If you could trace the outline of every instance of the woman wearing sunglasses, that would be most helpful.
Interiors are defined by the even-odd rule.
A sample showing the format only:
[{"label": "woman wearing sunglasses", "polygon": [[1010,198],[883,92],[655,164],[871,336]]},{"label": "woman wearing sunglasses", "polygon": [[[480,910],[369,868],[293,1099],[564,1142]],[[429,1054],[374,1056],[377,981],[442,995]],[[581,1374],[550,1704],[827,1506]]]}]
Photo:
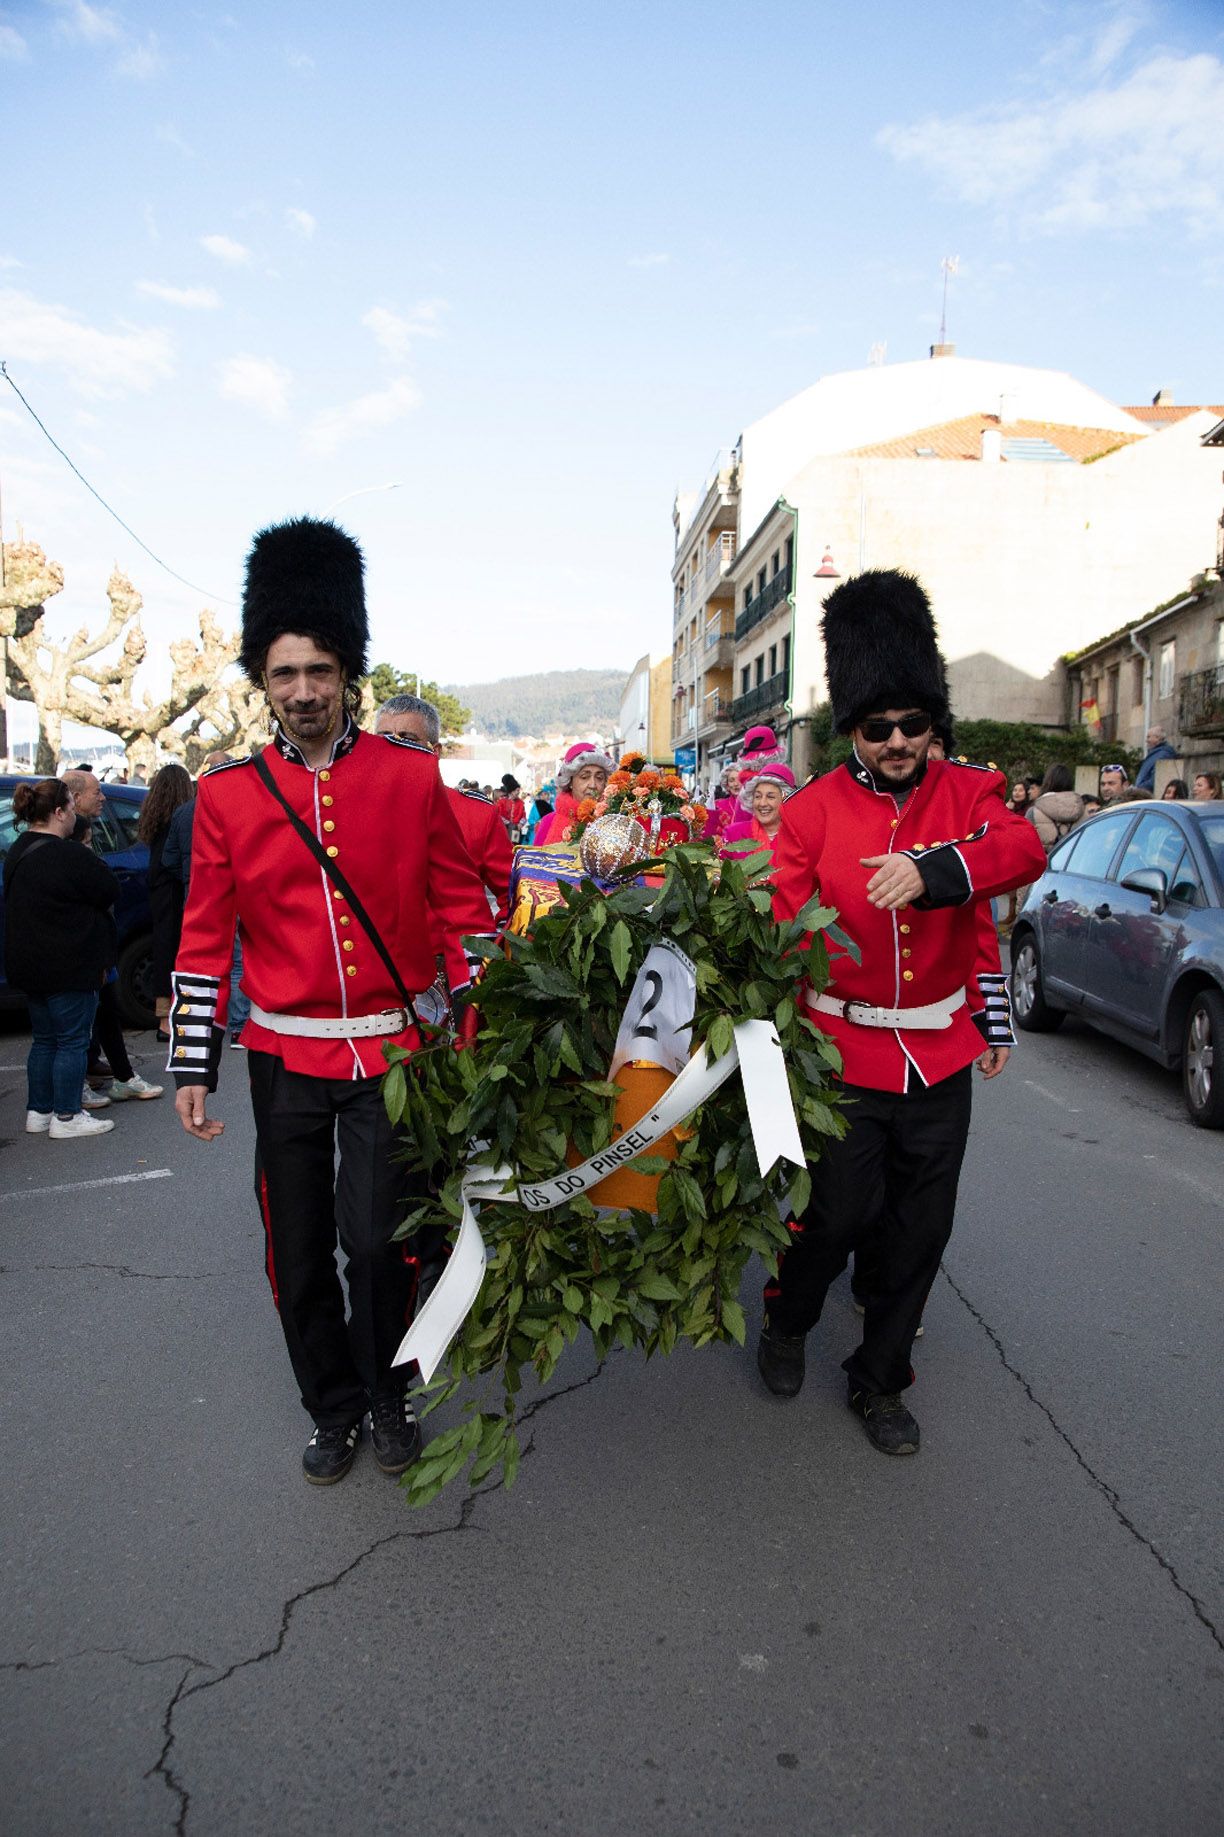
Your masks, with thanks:
[{"label": "woman wearing sunglasses", "polygon": [[932,728],[949,720],[946,675],[928,602],[918,580],[895,571],[868,571],[844,583],[826,600],[822,629],[834,724],[855,743],[847,764],[813,781],[789,800],[774,854],[775,914],[789,922],[817,892],[862,954],[835,956],[828,990],[807,997],[811,1017],[841,1052],[849,1129],[842,1141],[828,1141],[812,1175],[812,1193],[775,1280],[768,1283],[757,1365],[775,1395],[794,1396],[804,1381],[804,1337],[820,1318],[826,1292],[854,1250],[867,1248],[872,1272],[860,1347],[845,1361],[850,1401],[874,1446],[891,1455],[917,1452],[920,1429],[900,1397],[912,1381],[910,1351],[952,1224],[971,1111],[971,1067],[990,1079],[1003,1069],[1011,1042],[1007,991],[995,948],[986,951],[990,899],[1044,872],[1044,849],[1032,825],[1005,807],[1006,780],[997,770],[928,759]]}]

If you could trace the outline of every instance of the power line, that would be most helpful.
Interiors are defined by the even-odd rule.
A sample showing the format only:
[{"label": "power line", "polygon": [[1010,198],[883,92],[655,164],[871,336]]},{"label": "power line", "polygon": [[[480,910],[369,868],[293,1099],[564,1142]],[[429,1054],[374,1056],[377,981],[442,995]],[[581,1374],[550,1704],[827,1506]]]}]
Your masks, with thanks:
[{"label": "power line", "polygon": [[207,599],[228,606],[235,606],[237,602],[209,592],[179,574],[148,546],[100,494],[50,432],[10,375],[4,362],[0,360],[0,375],[7,382],[42,433],[80,481],[103,508],[154,562],[175,580]]}]

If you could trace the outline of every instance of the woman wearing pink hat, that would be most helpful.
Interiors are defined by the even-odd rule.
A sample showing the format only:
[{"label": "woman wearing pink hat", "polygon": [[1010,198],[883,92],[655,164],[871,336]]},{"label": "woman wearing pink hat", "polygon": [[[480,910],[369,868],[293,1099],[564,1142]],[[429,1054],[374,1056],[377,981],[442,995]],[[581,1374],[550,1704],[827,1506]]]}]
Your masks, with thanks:
[{"label": "woman wearing pink hat", "polygon": [[783,763],[771,762],[754,771],[741,795],[750,798],[751,814],[724,830],[720,845],[724,848],[734,842],[751,841],[772,854],[781,826],[783,802],[796,787],[793,772]]},{"label": "woman wearing pink hat", "polygon": [[588,798],[596,800],[602,796],[614,766],[614,761],[595,744],[580,741],[571,746],[558,766],[556,776],[558,795],[554,812],[539,825],[534,838],[535,846],[558,845],[563,840],[564,832],[573,821],[579,803]]}]

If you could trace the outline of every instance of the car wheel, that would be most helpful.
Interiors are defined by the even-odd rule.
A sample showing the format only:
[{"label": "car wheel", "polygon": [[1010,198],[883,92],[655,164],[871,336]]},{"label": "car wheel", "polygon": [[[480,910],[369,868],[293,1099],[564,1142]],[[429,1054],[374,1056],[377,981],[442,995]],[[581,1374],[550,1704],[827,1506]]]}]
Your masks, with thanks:
[{"label": "car wheel", "polygon": [[1026,933],[1013,951],[1010,981],[1013,1011],[1017,1026],[1028,1032],[1052,1032],[1062,1025],[1066,1011],[1049,1006],[1045,998],[1042,985],[1039,954],[1036,940],[1031,933]]},{"label": "car wheel", "polygon": [[1189,1117],[1198,1127],[1224,1128],[1224,997],[1215,989],[1202,989],[1192,999],[1186,1020],[1182,1058],[1183,1093]]},{"label": "car wheel", "polygon": [[152,945],[148,933],[129,939],[120,952],[118,962],[118,985],[117,996],[121,1019],[125,1026],[140,1030],[154,1029],[158,1026],[152,982]]}]

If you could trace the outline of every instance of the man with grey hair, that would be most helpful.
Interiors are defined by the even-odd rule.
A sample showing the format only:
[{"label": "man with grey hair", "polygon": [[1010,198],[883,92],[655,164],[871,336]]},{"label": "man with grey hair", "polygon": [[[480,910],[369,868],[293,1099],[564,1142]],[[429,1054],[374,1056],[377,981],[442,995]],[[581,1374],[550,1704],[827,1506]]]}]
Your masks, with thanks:
[{"label": "man with grey hair", "polygon": [[[466,850],[485,886],[500,930],[508,917],[512,851],[506,829],[491,804],[478,793],[445,786]],[[404,694],[390,698],[379,707],[375,719],[375,733],[414,743],[438,756],[441,752],[441,720],[436,706],[417,695]],[[443,941],[449,934],[439,930],[439,951],[444,955]],[[457,970],[458,964],[448,962],[448,969]]]},{"label": "man with grey hair", "polygon": [[106,799],[101,782],[92,771],[72,769],[62,773],[62,780],[72,792],[77,815],[91,820],[101,814]]},{"label": "man with grey hair", "polygon": [[1146,790],[1154,794],[1156,771],[1159,762],[1166,759],[1177,759],[1176,749],[1167,742],[1165,728],[1156,722],[1148,730],[1146,736],[1147,751],[1139,769],[1135,782],[1137,788]]}]

